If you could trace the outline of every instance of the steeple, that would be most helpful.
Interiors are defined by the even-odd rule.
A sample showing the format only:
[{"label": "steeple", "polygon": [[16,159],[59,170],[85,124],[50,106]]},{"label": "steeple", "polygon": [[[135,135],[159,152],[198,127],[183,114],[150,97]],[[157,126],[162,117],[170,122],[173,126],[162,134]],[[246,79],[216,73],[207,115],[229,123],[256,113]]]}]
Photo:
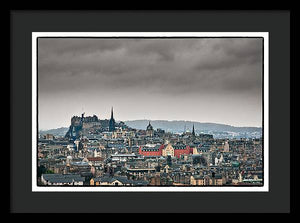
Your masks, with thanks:
[{"label": "steeple", "polygon": [[194,125],[193,123],[192,135],[195,136],[195,132]]},{"label": "steeple", "polygon": [[111,119],[113,119],[113,108],[112,106],[111,113]]},{"label": "steeple", "polygon": [[115,131],[115,121],[113,115],[113,108],[112,106],[111,113],[111,117],[109,121],[109,131],[111,132]]}]

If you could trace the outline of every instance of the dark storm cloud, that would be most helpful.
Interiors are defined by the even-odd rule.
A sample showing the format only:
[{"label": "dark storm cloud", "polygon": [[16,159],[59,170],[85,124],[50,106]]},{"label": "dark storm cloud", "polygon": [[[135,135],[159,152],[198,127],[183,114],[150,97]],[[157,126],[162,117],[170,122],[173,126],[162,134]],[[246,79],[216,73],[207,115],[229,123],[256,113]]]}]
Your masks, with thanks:
[{"label": "dark storm cloud", "polygon": [[[211,89],[215,91],[221,89],[232,91],[239,90],[241,85],[243,91],[251,90],[260,87],[261,75],[261,39],[170,39],[166,40],[156,39],[149,40],[115,39],[39,39],[39,76],[41,81],[45,80],[45,83],[39,83],[45,87],[45,91],[50,90],[47,85],[47,80],[56,78],[60,83],[52,88],[63,91],[68,90],[68,84],[71,78],[80,83],[82,88],[88,88],[97,82],[101,88],[109,88],[113,85],[117,86],[120,90],[133,87],[137,88],[147,86],[154,89],[158,87],[160,92],[188,93],[189,88],[191,92]],[[174,86],[176,86],[176,91],[174,92]],[[214,88],[210,89],[212,84]]]},{"label": "dark storm cloud", "polygon": [[121,95],[129,95],[138,99],[143,92],[143,97],[147,94],[162,96],[169,98],[185,95],[198,95],[205,96],[218,95],[220,100],[233,94],[242,94],[250,98],[261,98],[262,72],[262,39],[256,38],[216,38],[182,39],[91,39],[57,38],[41,38],[38,43],[38,59],[39,93],[41,97],[45,96],[50,97],[58,94],[62,97],[70,97],[70,95],[80,93],[106,95],[108,91]]}]

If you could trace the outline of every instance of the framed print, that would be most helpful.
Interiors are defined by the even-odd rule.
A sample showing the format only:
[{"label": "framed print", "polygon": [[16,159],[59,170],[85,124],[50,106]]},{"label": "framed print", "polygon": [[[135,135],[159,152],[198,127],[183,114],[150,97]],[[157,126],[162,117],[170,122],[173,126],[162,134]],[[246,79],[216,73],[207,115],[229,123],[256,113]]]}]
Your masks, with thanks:
[{"label": "framed print", "polygon": [[[12,207],[13,211],[60,212],[273,212],[288,212],[289,206],[289,97],[289,12],[253,12],[253,14],[229,12],[222,14],[215,12],[160,12],[148,11],[143,14],[132,12],[70,12],[56,11],[45,13],[12,12],[12,45],[13,65],[12,80],[15,92],[13,102],[15,132],[12,147]],[[80,200],[88,204],[84,207],[77,207],[71,200]],[[182,208],[175,204],[191,202],[189,207]],[[38,205],[40,199],[47,199],[45,206]],[[281,128],[275,128],[274,122],[280,124]],[[26,118],[18,115],[22,111]],[[28,201],[29,205],[24,205],[24,200]],[[274,20],[279,21],[274,27]],[[286,74],[283,79],[280,73]],[[273,201],[274,196],[279,202]]]}]

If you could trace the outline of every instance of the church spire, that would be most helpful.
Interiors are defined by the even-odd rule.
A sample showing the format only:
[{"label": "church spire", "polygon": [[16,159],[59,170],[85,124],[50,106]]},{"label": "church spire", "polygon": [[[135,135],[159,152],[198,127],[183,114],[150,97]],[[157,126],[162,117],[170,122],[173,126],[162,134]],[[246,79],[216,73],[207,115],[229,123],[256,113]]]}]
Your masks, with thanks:
[{"label": "church spire", "polygon": [[115,121],[113,115],[113,108],[112,106],[111,113],[111,117],[109,121],[109,131],[111,132],[115,131]]},{"label": "church spire", "polygon": [[193,123],[192,135],[195,136],[195,132],[194,125]]},{"label": "church spire", "polygon": [[113,108],[112,106],[111,113],[111,119],[113,119]]}]

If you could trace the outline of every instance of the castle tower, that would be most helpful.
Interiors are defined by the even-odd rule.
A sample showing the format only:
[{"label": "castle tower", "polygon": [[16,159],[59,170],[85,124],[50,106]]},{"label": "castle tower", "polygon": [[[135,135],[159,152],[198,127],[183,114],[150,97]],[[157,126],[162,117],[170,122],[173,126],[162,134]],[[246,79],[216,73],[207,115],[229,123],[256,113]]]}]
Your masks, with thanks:
[{"label": "castle tower", "polygon": [[111,132],[115,131],[115,121],[113,115],[113,108],[112,106],[111,113],[111,117],[109,123],[109,131]]}]

